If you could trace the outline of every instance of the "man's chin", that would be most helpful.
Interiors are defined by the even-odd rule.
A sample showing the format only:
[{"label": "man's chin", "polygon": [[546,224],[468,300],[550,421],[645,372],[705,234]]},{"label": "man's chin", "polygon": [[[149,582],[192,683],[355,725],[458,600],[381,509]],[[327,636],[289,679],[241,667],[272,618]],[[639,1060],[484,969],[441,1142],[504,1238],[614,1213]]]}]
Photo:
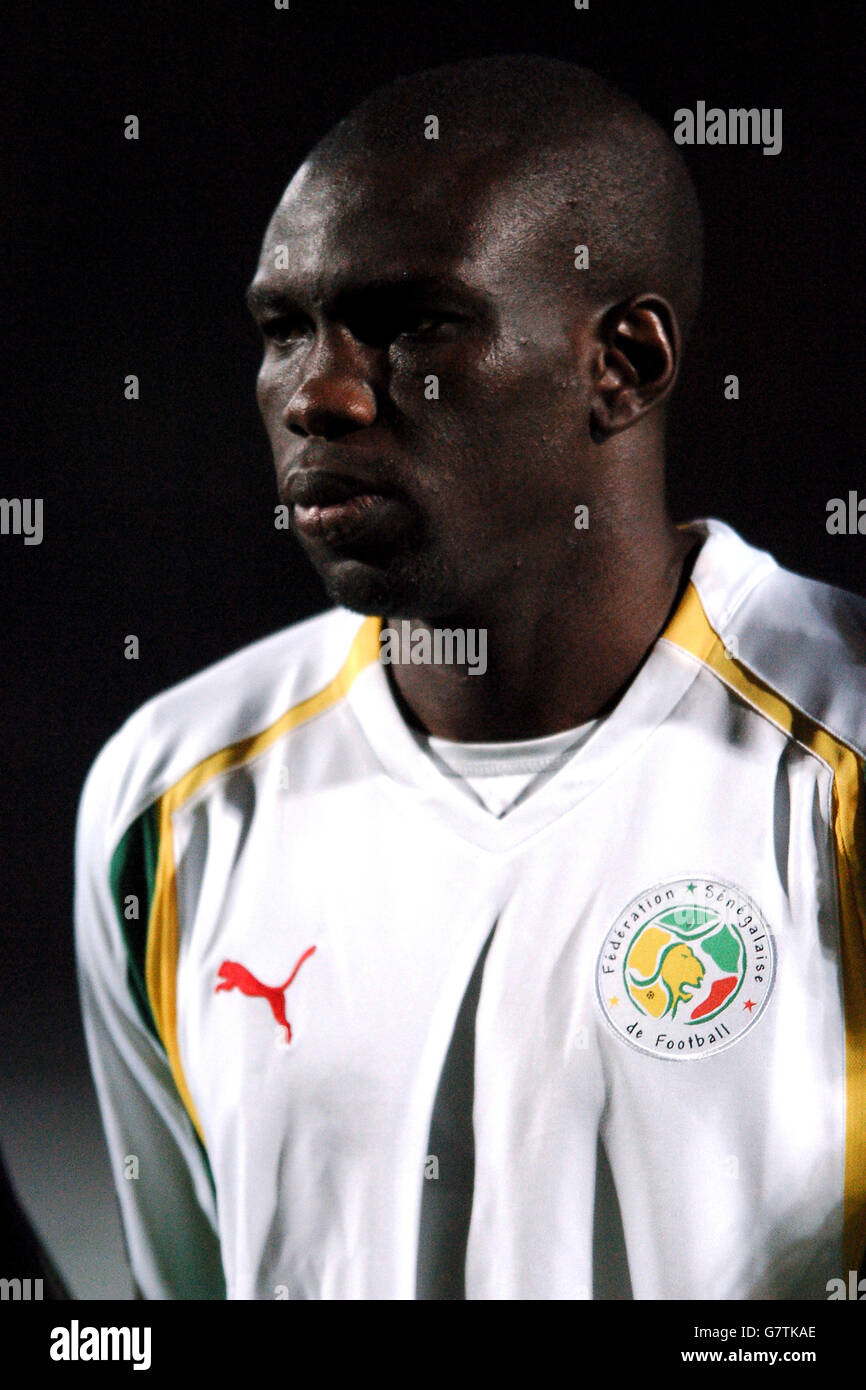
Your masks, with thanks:
[{"label": "man's chin", "polygon": [[381,615],[386,611],[388,591],[382,572],[359,564],[342,564],[320,575],[329,599],[334,604],[365,615]]},{"label": "man's chin", "polygon": [[441,577],[437,575],[433,566],[419,564],[416,558],[399,557],[392,560],[386,568],[359,560],[344,558],[317,569],[329,598],[334,604],[365,615],[404,617],[423,617],[442,607]]}]

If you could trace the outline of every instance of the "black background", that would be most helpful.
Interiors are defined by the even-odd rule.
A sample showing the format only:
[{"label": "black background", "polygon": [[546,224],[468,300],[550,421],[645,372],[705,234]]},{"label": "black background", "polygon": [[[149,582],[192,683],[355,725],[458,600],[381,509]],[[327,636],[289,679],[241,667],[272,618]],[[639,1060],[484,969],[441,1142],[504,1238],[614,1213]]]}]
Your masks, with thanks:
[{"label": "black background", "polygon": [[[670,440],[671,497],[676,519],[718,515],[794,569],[862,593],[866,537],[827,535],[826,501],[866,485],[859,448],[863,321],[860,270],[863,123],[855,4],[812,7],[594,0],[581,12],[568,0],[536,0],[507,8],[487,0],[292,1],[288,12],[259,0],[249,4],[204,3],[19,6],[5,22],[8,154],[5,344],[11,367],[1,495],[44,498],[45,536],[39,547],[2,535],[3,872],[0,929],[0,1135],[21,1195],[80,1296],[117,1296],[126,1290],[116,1219],[79,1024],[71,934],[73,826],[80,785],[101,744],[142,700],[245,643],[326,606],[316,579],[273,520],[274,494],[268,450],[253,400],[259,343],[242,303],[264,226],[291,172],[314,140],[373,86],[398,74],[476,54],[527,50],[585,62],[631,91],[670,131],[676,108],[696,105],[783,107],[783,152],[765,157],[758,146],[686,150],[704,208],[708,242],[705,302],[680,381]],[[142,127],[138,143],[123,139],[124,116],[135,113]],[[140,376],[141,401],[124,400],[123,378]],[[738,374],[741,399],[725,401],[723,379]],[[140,660],[124,660],[125,635],[140,637]]]}]

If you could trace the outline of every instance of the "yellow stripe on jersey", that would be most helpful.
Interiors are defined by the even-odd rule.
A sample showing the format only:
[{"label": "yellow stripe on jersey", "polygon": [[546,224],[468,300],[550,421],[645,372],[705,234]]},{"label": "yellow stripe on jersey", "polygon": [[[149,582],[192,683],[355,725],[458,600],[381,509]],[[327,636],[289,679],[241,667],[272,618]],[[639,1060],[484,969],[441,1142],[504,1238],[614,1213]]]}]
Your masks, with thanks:
[{"label": "yellow stripe on jersey", "polygon": [[827,764],[833,773],[832,818],[838,886],[846,1037],[846,1132],[844,1208],[844,1269],[858,1269],[866,1247],[866,855],[863,819],[865,814],[863,768],[858,754],[792,705],[732,655],[726,655],[726,644],[711,626],[694,585],[690,585],[663,637],[695,656],[750,705]]},{"label": "yellow stripe on jersey", "polygon": [[151,910],[149,919],[146,958],[146,985],[151,1008],[181,1099],[203,1144],[205,1136],[186,1082],[178,1047],[176,995],[179,940],[172,816],[197,791],[219,774],[241,766],[279,740],[282,736],[342,700],[359,673],[379,657],[380,618],[365,618],[355,637],[346,660],[334,679],[317,693],[289,709],[265,729],[205,758],[163,794],[159,802],[159,851]]}]

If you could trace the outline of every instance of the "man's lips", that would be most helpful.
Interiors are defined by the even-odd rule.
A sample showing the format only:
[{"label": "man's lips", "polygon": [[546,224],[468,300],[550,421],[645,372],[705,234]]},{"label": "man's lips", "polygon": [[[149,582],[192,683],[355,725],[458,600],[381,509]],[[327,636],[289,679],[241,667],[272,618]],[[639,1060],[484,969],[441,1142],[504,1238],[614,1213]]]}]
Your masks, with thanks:
[{"label": "man's lips", "polygon": [[376,532],[393,526],[404,506],[388,486],[377,480],[313,469],[304,469],[288,478],[287,495],[292,506],[295,527],[302,536],[334,544],[374,537]]},{"label": "man's lips", "polygon": [[304,508],[327,507],[361,496],[385,496],[394,491],[381,481],[353,474],[346,474],[318,468],[305,468],[290,474],[287,483],[288,502]]}]

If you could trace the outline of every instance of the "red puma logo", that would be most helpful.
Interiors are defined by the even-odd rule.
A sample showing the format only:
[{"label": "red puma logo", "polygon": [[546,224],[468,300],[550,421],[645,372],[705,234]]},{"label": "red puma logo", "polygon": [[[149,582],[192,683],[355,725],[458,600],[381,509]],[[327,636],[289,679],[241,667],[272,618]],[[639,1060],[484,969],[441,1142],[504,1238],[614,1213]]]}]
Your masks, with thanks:
[{"label": "red puma logo", "polygon": [[291,1042],[292,1036],[291,1026],[287,1019],[285,1009],[285,992],[292,983],[304,961],[315,952],[316,946],[311,946],[301,955],[289,977],[283,985],[273,987],[265,985],[240,963],[227,960],[223,962],[218,971],[221,981],[214,992],[227,991],[237,987],[245,996],[265,998],[268,1002],[275,1019],[286,1031],[287,1042]]}]

